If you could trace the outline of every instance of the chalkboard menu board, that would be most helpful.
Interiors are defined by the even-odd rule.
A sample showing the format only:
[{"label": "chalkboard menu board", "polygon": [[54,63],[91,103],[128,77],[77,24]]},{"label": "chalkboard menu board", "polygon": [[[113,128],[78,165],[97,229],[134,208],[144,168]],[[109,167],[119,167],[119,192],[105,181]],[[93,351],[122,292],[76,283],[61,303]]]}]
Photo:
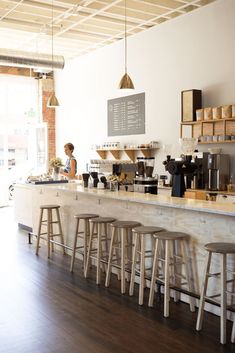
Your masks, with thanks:
[{"label": "chalkboard menu board", "polygon": [[145,134],[145,93],[141,93],[128,96],[108,100],[107,108],[108,114],[108,136],[128,135],[141,134]]}]

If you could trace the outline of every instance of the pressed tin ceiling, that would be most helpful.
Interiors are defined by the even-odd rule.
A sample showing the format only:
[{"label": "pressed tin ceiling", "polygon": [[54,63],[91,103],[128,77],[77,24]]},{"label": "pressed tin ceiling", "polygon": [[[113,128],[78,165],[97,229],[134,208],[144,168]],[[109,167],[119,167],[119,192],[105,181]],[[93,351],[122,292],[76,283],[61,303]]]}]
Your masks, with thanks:
[{"label": "pressed tin ceiling", "polygon": [[[54,41],[54,53],[57,55],[63,55],[67,59],[79,56],[106,45],[116,42],[124,37],[124,0],[54,0],[54,19],[53,23]],[[0,48],[28,51],[38,53],[51,53],[52,0],[0,0]],[[127,36],[132,35],[199,8],[217,0],[127,0]]]}]

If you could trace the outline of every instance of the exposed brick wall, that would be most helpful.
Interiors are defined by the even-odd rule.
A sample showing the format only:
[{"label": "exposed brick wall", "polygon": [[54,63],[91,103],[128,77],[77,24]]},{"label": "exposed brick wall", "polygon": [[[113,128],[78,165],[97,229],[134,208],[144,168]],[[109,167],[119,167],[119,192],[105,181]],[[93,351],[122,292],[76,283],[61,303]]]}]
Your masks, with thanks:
[{"label": "exposed brick wall", "polygon": [[[45,79],[47,80],[41,79],[43,80],[38,80],[39,84],[39,96],[42,100],[42,121],[48,123],[48,160],[56,156],[56,121],[55,117],[56,113],[54,108],[47,108],[47,102],[51,94],[53,87],[53,79]],[[38,74],[34,73],[33,70],[26,69],[10,67],[0,66],[0,74],[5,74],[23,76],[38,76]]]},{"label": "exposed brick wall", "polygon": [[55,157],[56,155],[56,138],[55,119],[55,109],[53,108],[48,108],[47,106],[47,102],[51,94],[51,91],[46,91],[42,90],[42,112],[43,122],[46,122],[48,126],[48,160]]}]

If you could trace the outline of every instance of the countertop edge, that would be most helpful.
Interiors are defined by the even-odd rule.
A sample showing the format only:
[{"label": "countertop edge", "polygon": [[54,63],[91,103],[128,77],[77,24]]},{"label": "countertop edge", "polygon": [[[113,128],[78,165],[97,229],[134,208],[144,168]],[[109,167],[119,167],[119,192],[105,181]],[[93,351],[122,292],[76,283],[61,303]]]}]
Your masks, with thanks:
[{"label": "countertop edge", "polygon": [[57,189],[58,191],[69,192],[75,192],[81,194],[87,194],[87,195],[106,199],[110,199],[143,204],[154,205],[158,206],[191,211],[214,214],[222,215],[227,216],[235,216],[235,204],[217,203],[213,201],[207,201],[174,197],[163,195],[141,194],[141,193],[121,191],[114,191],[95,189],[97,188],[89,189],[85,189],[80,185],[76,183],[60,184],[38,185],[32,184],[21,183],[15,185],[21,187],[40,189],[43,188]]}]

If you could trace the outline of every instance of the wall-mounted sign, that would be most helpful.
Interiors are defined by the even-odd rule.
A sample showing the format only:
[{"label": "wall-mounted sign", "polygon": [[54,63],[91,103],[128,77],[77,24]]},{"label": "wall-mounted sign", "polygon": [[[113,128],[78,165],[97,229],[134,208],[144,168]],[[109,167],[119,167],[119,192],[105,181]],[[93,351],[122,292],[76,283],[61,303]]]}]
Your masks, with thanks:
[{"label": "wall-mounted sign", "polygon": [[108,136],[132,135],[137,134],[145,134],[145,93],[141,93],[128,96],[112,99],[107,101],[108,121]]}]

